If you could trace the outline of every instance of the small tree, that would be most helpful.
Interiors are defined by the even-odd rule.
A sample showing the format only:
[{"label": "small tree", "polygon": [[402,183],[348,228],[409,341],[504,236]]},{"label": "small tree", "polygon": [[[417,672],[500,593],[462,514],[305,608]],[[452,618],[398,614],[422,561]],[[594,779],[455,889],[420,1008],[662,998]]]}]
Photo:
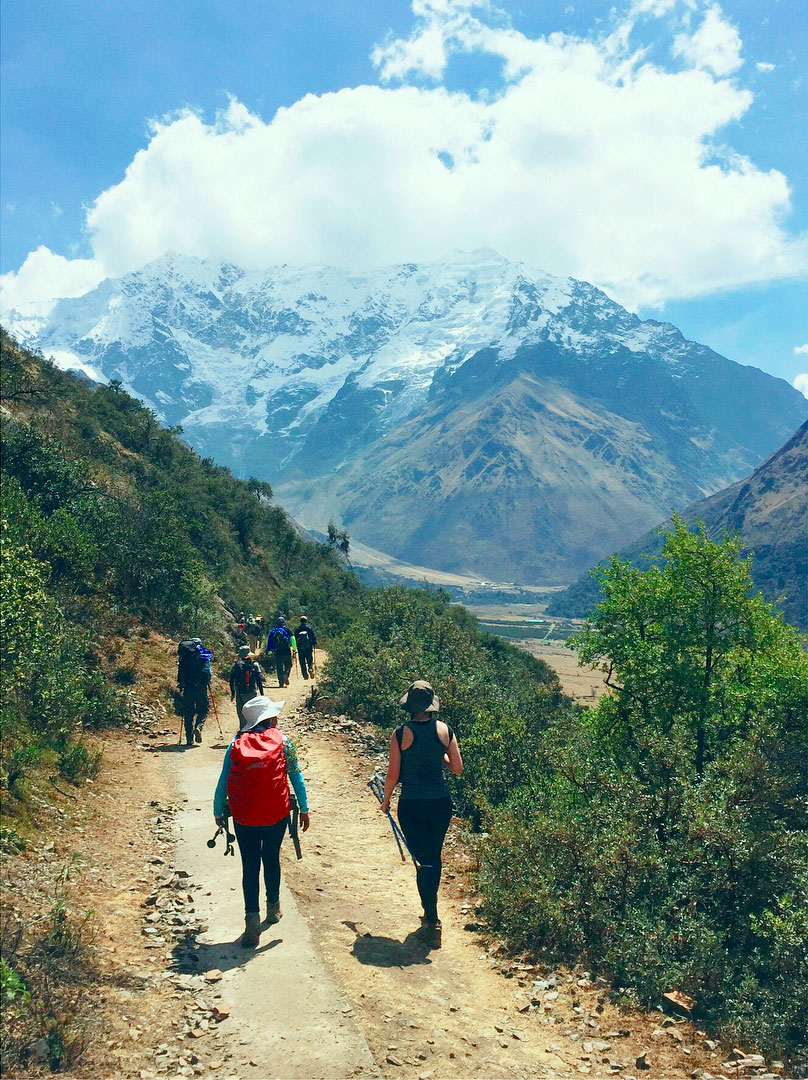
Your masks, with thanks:
[{"label": "small tree", "polygon": [[350,539],[346,530],[339,530],[332,519],[328,524],[327,530],[328,544],[334,549],[338,550],[343,556],[348,557],[350,545]]}]

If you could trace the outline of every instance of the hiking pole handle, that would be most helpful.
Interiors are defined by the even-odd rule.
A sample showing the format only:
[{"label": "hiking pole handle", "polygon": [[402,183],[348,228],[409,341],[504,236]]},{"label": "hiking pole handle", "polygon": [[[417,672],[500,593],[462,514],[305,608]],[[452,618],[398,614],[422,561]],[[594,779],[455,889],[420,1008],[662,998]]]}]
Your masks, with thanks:
[{"label": "hiking pole handle", "polygon": [[[396,824],[389,810],[385,812],[390,825],[402,862],[406,862],[406,858],[402,846],[402,839],[399,835]],[[383,803],[383,788],[381,791],[379,779],[376,775],[368,782],[368,785],[376,797],[380,805]]]}]

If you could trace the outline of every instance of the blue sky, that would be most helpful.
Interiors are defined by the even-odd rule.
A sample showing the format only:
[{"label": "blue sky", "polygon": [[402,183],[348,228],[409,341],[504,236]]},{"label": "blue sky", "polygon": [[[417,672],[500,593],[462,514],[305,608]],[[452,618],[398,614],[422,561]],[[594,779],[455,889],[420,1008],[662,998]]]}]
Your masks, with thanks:
[{"label": "blue sky", "polygon": [[5,0],[2,18],[2,265],[4,294],[15,302],[83,291],[105,275],[127,272],[168,248],[242,263],[337,262],[360,268],[485,244],[555,273],[587,277],[642,314],[671,320],[689,336],[790,380],[808,368],[806,310],[804,237],[806,229],[806,24],[802,0],[718,4],[703,0],[630,0],[621,4],[450,0],[295,0],[295,4],[214,0],[158,2]]}]

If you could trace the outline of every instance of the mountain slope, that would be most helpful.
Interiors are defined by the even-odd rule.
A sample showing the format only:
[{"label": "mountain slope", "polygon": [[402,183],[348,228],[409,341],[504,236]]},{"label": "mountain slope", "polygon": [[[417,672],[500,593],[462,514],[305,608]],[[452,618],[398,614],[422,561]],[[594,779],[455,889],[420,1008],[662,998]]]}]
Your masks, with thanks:
[{"label": "mountain slope", "polygon": [[[808,631],[808,425],[807,421],[785,444],[748,478],[684,510],[682,516],[690,525],[703,521],[711,538],[718,539],[726,532],[740,537],[744,553],[753,555],[752,573],[756,584],[770,601],[785,595],[782,609],[786,620]],[[554,596],[548,606],[548,614],[583,617],[600,598],[600,588],[590,574],[585,574],[563,592]],[[640,565],[644,564],[643,556],[658,556],[662,548],[662,536],[654,529],[620,552],[620,556]]]},{"label": "mountain slope", "polygon": [[677,506],[724,487],[756,467],[802,420],[803,398],[787,384],[688,341],[672,325],[640,320],[587,283],[556,278],[484,250],[432,264],[407,264],[360,276],[328,268],[278,267],[259,272],[170,255],[118,280],[108,280],[82,298],[35,305],[7,314],[8,326],[25,342],[98,379],[118,379],[169,423],[180,423],[193,447],[238,471],[271,480],[303,525],[321,529],[331,516],[344,522],[358,539],[410,561],[492,577],[544,582],[566,580]]}]

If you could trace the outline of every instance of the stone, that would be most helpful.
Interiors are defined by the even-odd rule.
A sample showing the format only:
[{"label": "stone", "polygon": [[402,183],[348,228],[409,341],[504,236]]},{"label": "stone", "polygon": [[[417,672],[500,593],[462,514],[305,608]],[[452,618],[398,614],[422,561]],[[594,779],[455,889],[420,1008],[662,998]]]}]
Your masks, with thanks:
[{"label": "stone", "polygon": [[205,981],[209,983],[214,983],[220,981],[223,976],[222,970],[213,968],[204,974]]},{"label": "stone", "polygon": [[694,999],[680,991],[676,990],[672,990],[663,994],[663,998],[667,1004],[676,1010],[689,1016],[692,1012],[696,1004]]},{"label": "stone", "polygon": [[643,1049],[637,1056],[635,1064],[638,1069],[645,1071],[651,1069],[650,1058],[650,1049]]},{"label": "stone", "polygon": [[404,1062],[394,1055],[390,1054],[386,1058],[386,1063],[391,1065],[400,1067],[404,1065]]},{"label": "stone", "polygon": [[712,1051],[716,1050],[718,1046],[718,1041],[710,1039],[705,1039],[702,1043],[702,1048],[708,1051]]}]

